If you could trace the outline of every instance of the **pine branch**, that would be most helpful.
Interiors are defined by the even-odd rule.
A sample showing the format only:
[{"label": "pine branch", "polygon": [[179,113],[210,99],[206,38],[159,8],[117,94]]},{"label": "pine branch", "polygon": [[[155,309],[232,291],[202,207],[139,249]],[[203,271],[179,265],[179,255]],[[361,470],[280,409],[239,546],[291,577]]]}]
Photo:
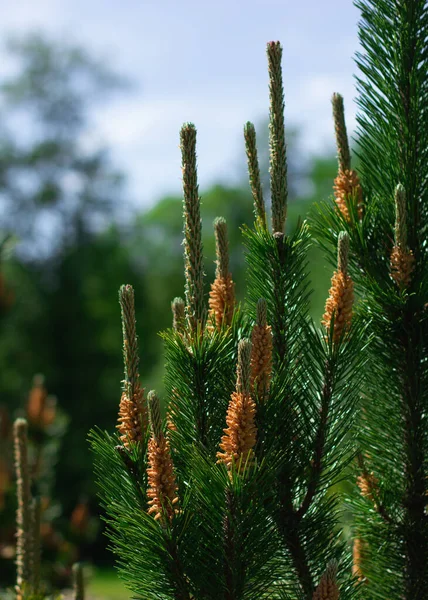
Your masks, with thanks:
[{"label": "pine branch", "polygon": [[315,441],[313,458],[311,462],[311,472],[309,477],[309,481],[306,494],[300,506],[296,512],[296,517],[298,521],[307,513],[318,489],[320,479],[323,469],[323,462],[326,440],[329,411],[333,390],[333,374],[331,364],[326,360],[324,380],[321,396],[320,418],[317,430]]},{"label": "pine branch", "polygon": [[[426,110],[428,95],[428,54],[426,42],[428,31],[428,4],[421,0],[359,0],[357,4],[362,14],[359,35],[365,53],[356,55],[362,75],[358,80],[360,113],[358,117],[361,171],[365,190],[370,188],[371,222],[367,222],[367,236],[374,232],[372,239],[386,240],[391,239],[395,215],[395,246],[392,253],[384,241],[381,255],[384,259],[367,268],[370,278],[360,280],[367,299],[366,309],[371,318],[377,359],[382,365],[382,377],[366,391],[373,399],[382,396],[382,387],[390,392],[382,398],[384,413],[395,427],[391,432],[391,462],[382,461],[375,454],[383,437],[379,429],[384,425],[374,420],[375,410],[369,407],[365,435],[376,471],[390,485],[389,494],[403,516],[399,529],[389,524],[388,535],[373,523],[372,534],[388,547],[392,561],[396,558],[397,548],[391,541],[399,538],[401,567],[390,573],[390,587],[407,600],[423,600],[428,586],[428,524],[425,512],[427,488],[427,445],[425,421],[427,406],[425,365],[428,357],[424,339],[428,334],[423,307],[426,301],[426,234],[428,222],[427,202],[428,198],[428,122]],[[402,420],[395,424],[391,414],[399,408]],[[376,593],[381,588],[381,575],[372,582]],[[396,285],[386,283],[386,275],[391,276]],[[396,189],[398,181],[404,187]]]},{"label": "pine branch", "polygon": [[[357,456],[358,464],[361,471],[361,475],[365,490],[364,491],[363,495],[371,500],[375,509],[386,523],[390,525],[398,526],[398,523],[390,516],[386,507],[380,500],[377,487],[376,482],[373,482],[373,477],[367,470],[364,459],[360,452]],[[359,484],[360,489],[363,487]]]},{"label": "pine branch", "polygon": [[274,305],[272,315],[272,321],[273,341],[277,359],[278,365],[283,365],[286,359],[287,339],[286,306],[284,300],[286,291],[284,286],[285,282],[282,276],[282,270],[286,268],[285,238],[285,234],[276,232],[274,235],[276,245],[278,266],[273,266],[272,272],[273,276],[274,294]]},{"label": "pine branch", "polygon": [[146,506],[147,499],[143,493],[141,488],[140,477],[140,471],[136,462],[132,457],[126,447],[121,445],[116,445],[115,449],[117,453],[120,457],[129,475],[142,507]]},{"label": "pine branch", "polygon": [[314,589],[314,584],[308,560],[308,556],[304,548],[299,530],[299,521],[295,513],[290,492],[291,486],[291,482],[286,476],[281,483],[281,487],[285,490],[282,498],[281,513],[279,523],[279,529],[285,543],[286,547],[290,554],[293,566],[296,572],[301,592],[306,600],[311,600]]},{"label": "pine branch", "polygon": [[235,499],[232,490],[228,489],[225,491],[226,497],[226,513],[224,519],[223,532],[224,530],[224,572],[226,589],[225,594],[225,600],[236,600],[239,596],[239,592],[236,588],[237,573],[235,572],[236,566],[236,550],[234,536],[234,531],[233,522],[236,517]]}]

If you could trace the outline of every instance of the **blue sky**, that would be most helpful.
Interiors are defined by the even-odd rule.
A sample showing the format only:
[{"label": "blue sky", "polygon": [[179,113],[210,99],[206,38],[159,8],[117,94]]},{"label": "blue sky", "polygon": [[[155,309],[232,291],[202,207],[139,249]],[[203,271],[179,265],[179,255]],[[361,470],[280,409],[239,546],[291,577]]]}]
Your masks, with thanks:
[{"label": "blue sky", "polygon": [[140,207],[148,206],[165,193],[179,193],[181,183],[179,141],[179,128],[184,121],[193,121],[197,127],[199,175],[201,191],[215,181],[234,182],[241,173],[243,157],[242,126],[248,119],[257,123],[266,116],[268,108],[268,84],[265,47],[269,40],[280,40],[284,48],[283,61],[287,124],[301,128],[303,148],[309,153],[322,153],[333,146],[330,97],[335,90],[345,95],[349,129],[355,126],[354,53],[358,46],[357,33],[358,12],[350,0],[250,0],[182,1],[162,0],[18,0],[13,3],[0,0],[0,32],[2,36],[38,29],[83,44],[136,82],[137,88],[130,94],[120,96],[96,113],[93,135],[113,147],[113,160],[126,171],[129,177],[129,193]]}]

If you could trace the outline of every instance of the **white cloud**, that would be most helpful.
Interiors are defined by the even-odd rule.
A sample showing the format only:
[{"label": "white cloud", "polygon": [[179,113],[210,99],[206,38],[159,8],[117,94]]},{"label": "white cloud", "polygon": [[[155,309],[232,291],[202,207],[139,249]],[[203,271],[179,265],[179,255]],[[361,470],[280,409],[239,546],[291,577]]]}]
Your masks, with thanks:
[{"label": "white cloud", "polygon": [[353,129],[355,121],[352,54],[356,47],[356,8],[342,0],[329,0],[320,12],[318,0],[297,3],[280,0],[219,1],[208,8],[195,0],[185,0],[180,4],[167,0],[128,0],[124,3],[102,0],[20,0],[3,11],[0,32],[28,30],[39,27],[64,38],[83,42],[97,54],[101,51],[141,86],[136,94],[121,98],[99,110],[96,116],[94,138],[102,138],[111,145],[115,161],[130,175],[130,191],[138,203],[152,203],[160,194],[180,189],[179,129],[184,121],[194,121],[198,130],[199,175],[201,187],[221,176],[232,177],[238,158],[243,155],[242,126],[248,120],[256,120],[268,114],[268,96],[265,45],[269,39],[280,39],[284,46],[284,75],[287,123],[301,125],[305,147],[309,152],[320,151],[333,145],[330,95],[337,90],[345,96],[349,129]]}]

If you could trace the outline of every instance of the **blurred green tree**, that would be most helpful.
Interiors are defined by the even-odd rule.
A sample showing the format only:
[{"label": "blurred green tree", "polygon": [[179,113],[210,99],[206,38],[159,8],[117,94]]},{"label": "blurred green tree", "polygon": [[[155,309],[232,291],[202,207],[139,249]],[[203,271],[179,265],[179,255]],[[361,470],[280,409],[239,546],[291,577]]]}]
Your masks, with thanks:
[{"label": "blurred green tree", "polygon": [[[120,329],[117,325],[117,290],[124,278],[137,287],[143,311],[145,310],[144,275],[136,270],[122,245],[121,225],[131,212],[124,193],[124,176],[112,165],[108,150],[96,139],[91,126],[95,108],[110,99],[113,93],[126,88],[130,84],[82,48],[34,34],[11,40],[8,46],[8,75],[0,85],[0,229],[15,238],[14,258],[2,265],[5,289],[13,294],[13,300],[0,314],[0,393],[2,400],[12,409],[23,406],[25,395],[35,372],[44,372],[49,386],[71,418],[58,469],[59,494],[66,511],[70,511],[82,489],[91,491],[91,467],[86,450],[86,434],[96,420],[105,425],[110,424],[115,417],[119,391],[115,385],[120,372]],[[144,364],[150,365],[150,350],[143,354]],[[76,491],[75,497],[69,493],[71,484]],[[118,224],[115,229],[110,227],[113,221]]]},{"label": "blurred green tree", "polygon": [[91,134],[90,119],[94,106],[111,98],[112,93],[130,85],[99,60],[95,59],[84,50],[61,41],[55,41],[34,33],[22,38],[11,39],[7,45],[9,60],[9,75],[0,85],[0,197],[2,228],[16,235],[19,240],[18,252],[30,255],[33,260],[51,256],[57,248],[76,243],[92,232],[102,230],[110,220],[112,215],[124,211],[122,188],[123,175],[111,165],[108,150],[97,142]]}]

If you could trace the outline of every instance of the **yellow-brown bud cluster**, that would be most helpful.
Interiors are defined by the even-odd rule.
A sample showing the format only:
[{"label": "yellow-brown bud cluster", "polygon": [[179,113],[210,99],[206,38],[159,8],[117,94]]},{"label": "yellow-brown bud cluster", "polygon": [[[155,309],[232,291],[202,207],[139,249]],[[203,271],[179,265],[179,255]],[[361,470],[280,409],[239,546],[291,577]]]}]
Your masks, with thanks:
[{"label": "yellow-brown bud cluster", "polygon": [[26,410],[28,422],[33,426],[39,428],[43,428],[47,427],[53,423],[56,416],[56,399],[48,394],[44,384],[44,378],[40,375],[34,376],[34,378],[32,387],[29,394]]},{"label": "yellow-brown bud cluster", "polygon": [[240,340],[238,347],[238,359],[236,391],[232,393],[228,408],[226,419],[227,428],[224,429],[224,434],[221,440],[220,447],[222,451],[217,453],[218,462],[223,463],[231,470],[234,464],[239,474],[253,462],[257,431],[255,421],[256,406],[251,396],[250,384],[251,376],[251,358],[252,346],[250,340]]},{"label": "yellow-brown bud cluster", "polygon": [[401,290],[406,289],[410,283],[412,274],[414,267],[414,256],[411,250],[405,249],[401,246],[396,244],[393,248],[390,261],[391,267],[391,276]]},{"label": "yellow-brown bud cluster", "polygon": [[344,217],[349,222],[351,218],[350,206],[356,206],[359,220],[361,220],[363,215],[363,199],[362,190],[359,178],[355,170],[351,169],[348,169],[344,171],[340,171],[335,179],[333,188],[336,203],[338,208]]},{"label": "yellow-brown bud cluster", "polygon": [[390,266],[391,276],[401,291],[409,287],[414,266],[415,258],[412,251],[408,246],[407,239],[407,210],[406,193],[402,184],[397,184],[395,191],[395,209],[396,213],[395,226],[395,240],[390,259]]},{"label": "yellow-brown bud cluster", "polygon": [[315,591],[313,595],[313,600],[339,600],[339,590],[336,579],[336,575],[337,569],[334,564],[327,567],[325,572],[322,576],[320,580],[319,584]]},{"label": "yellow-brown bud cluster", "polygon": [[230,326],[232,322],[235,306],[235,285],[232,279],[232,275],[230,273],[225,277],[218,274],[211,285],[211,289],[209,295],[210,320],[215,323],[217,330],[221,329],[222,325]]},{"label": "yellow-brown bud cluster", "polygon": [[266,303],[262,298],[257,305],[257,321],[253,328],[252,335],[251,368],[251,388],[262,401],[265,398],[269,390],[272,372],[272,364],[273,342],[271,326],[267,325],[266,318]]},{"label": "yellow-brown bud cluster", "polygon": [[322,321],[323,326],[329,331],[331,326],[331,322],[334,315],[333,340],[336,344],[348,327],[349,328],[352,317],[352,311],[354,300],[354,288],[353,281],[347,273],[339,270],[334,273],[331,282],[331,286],[326,303],[325,310]]},{"label": "yellow-brown bud cluster", "polygon": [[153,515],[155,519],[162,522],[166,519],[171,520],[173,516],[177,511],[175,506],[178,502],[177,487],[168,439],[161,435],[157,440],[154,436],[149,440],[148,447],[148,457],[149,467],[147,471],[148,475],[148,488],[147,495],[149,499],[149,506],[148,513]]},{"label": "yellow-brown bud cluster", "polygon": [[144,400],[144,390],[138,386],[132,398],[129,398],[125,390],[122,394],[119,409],[118,422],[117,426],[122,444],[128,449],[130,449],[131,444],[141,442],[147,427],[147,409]]},{"label": "yellow-brown bud cluster", "polygon": [[367,549],[367,544],[360,537],[356,537],[353,544],[353,559],[352,574],[356,577],[361,581],[363,580],[367,581],[363,573],[362,566],[365,556]]},{"label": "yellow-brown bud cluster", "polygon": [[361,492],[362,496],[374,502],[375,502],[375,494],[378,487],[379,482],[373,473],[363,473],[357,477],[357,484]]},{"label": "yellow-brown bud cluster", "polygon": [[238,472],[241,473],[246,467],[252,463],[254,454],[254,448],[256,441],[255,410],[255,404],[249,393],[241,392],[233,392],[230,401],[227,413],[226,421],[227,427],[224,431],[220,447],[223,452],[218,452],[217,457],[219,462],[223,462],[230,470],[235,463]]}]

